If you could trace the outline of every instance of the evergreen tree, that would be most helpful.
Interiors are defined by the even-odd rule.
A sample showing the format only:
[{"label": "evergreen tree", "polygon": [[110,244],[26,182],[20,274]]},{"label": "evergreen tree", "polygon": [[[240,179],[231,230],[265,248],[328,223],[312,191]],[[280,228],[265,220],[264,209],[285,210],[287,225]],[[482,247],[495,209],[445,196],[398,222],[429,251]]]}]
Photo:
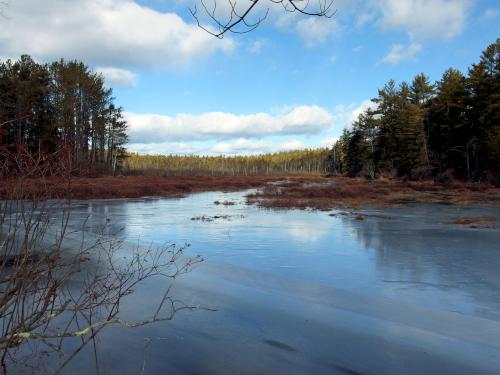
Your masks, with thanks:
[{"label": "evergreen tree", "polygon": [[81,167],[114,170],[125,155],[123,147],[127,139],[126,132],[126,124],[122,116],[122,109],[117,109],[113,103],[112,90],[105,87],[103,78],[81,62],[63,60],[47,65],[36,64],[29,56],[21,56],[20,60],[15,62],[8,60],[0,63],[0,128],[0,146],[9,147],[25,147],[32,152],[52,152],[63,147],[69,150],[72,165],[77,168]]},{"label": "evergreen tree", "polygon": [[[412,178],[422,178],[451,170],[456,177],[469,179],[474,178],[480,180],[486,176],[499,183],[500,175],[500,38],[484,50],[478,63],[471,66],[466,77],[458,70],[448,69],[436,85],[431,84],[428,77],[422,73],[416,76],[409,86],[405,81],[398,87],[392,79],[378,92],[378,96],[372,101],[378,106],[373,113],[365,112],[352,124],[352,129],[345,132],[334,148],[335,152],[341,155],[341,160],[335,162],[335,168],[342,164],[344,173],[353,176],[359,174],[371,177],[375,174],[386,174]],[[374,173],[366,173],[367,169]]]},{"label": "evergreen tree", "polygon": [[431,84],[428,77],[423,73],[421,73],[414,78],[410,87],[410,94],[409,96],[412,103],[421,107],[424,107],[434,95],[435,91],[435,86]]},{"label": "evergreen tree", "polygon": [[496,42],[488,46],[481,56],[480,62],[471,66],[467,80],[467,87],[469,92],[468,109],[468,121],[472,135],[471,140],[475,177],[479,178],[488,173],[498,173],[500,160],[499,144],[500,124],[500,97],[499,70],[500,38]]},{"label": "evergreen tree", "polygon": [[438,171],[442,172],[448,169],[452,169],[459,177],[470,177],[470,156],[472,135],[467,122],[466,114],[468,98],[466,87],[466,78],[462,73],[455,69],[450,68],[444,73],[442,78],[437,84],[437,94],[430,106],[429,143],[432,153],[434,163],[436,164]]}]

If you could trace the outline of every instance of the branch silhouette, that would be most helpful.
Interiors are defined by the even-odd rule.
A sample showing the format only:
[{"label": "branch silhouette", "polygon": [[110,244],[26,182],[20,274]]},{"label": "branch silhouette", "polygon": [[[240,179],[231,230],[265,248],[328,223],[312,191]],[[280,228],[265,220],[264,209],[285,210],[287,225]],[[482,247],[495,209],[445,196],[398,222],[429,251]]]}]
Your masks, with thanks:
[{"label": "branch silhouette", "polygon": [[[257,5],[266,3],[270,5],[281,5],[286,12],[295,13],[299,13],[308,16],[331,18],[336,14],[336,10],[333,8],[334,0],[319,0],[311,2],[311,0],[249,0],[247,6],[240,6],[241,2],[237,0],[226,0],[222,1],[225,7],[220,7],[221,0],[213,0],[210,6],[205,2],[208,0],[199,0],[200,7],[195,4],[193,8],[189,8],[190,13],[196,21],[199,27],[215,37],[222,39],[226,33],[243,34],[248,33],[256,29],[268,16],[271,8],[268,6],[263,15],[257,17],[252,21],[250,19],[257,10]],[[202,18],[208,17],[208,25],[205,25]]]}]

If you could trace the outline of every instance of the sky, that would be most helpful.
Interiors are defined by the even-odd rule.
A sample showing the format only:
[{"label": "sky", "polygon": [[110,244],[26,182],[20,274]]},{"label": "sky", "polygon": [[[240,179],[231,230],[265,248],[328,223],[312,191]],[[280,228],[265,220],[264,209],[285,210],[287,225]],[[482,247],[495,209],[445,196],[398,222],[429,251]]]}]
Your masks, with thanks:
[{"label": "sky", "polygon": [[[222,39],[217,39],[198,27],[188,8],[200,5],[199,0],[8,0],[0,9],[0,59],[16,59],[22,54],[29,54],[38,62],[50,62],[61,58],[81,60],[105,77],[106,85],[113,88],[117,104],[123,106],[129,126],[129,150],[141,153],[162,154],[238,155],[306,148],[328,147],[370,102],[389,79],[411,81],[416,74],[424,72],[435,82],[447,68],[453,67],[465,72],[471,64],[478,61],[481,51],[500,36],[500,2],[496,0],[335,0],[336,14],[331,18],[310,17],[287,12],[269,0],[262,0],[252,19],[257,19],[269,8],[268,16],[258,28],[247,34],[228,34]],[[218,17],[226,17],[228,0],[218,0]],[[247,5],[250,0],[238,0],[239,7]],[[209,7],[215,0],[204,0]]]}]

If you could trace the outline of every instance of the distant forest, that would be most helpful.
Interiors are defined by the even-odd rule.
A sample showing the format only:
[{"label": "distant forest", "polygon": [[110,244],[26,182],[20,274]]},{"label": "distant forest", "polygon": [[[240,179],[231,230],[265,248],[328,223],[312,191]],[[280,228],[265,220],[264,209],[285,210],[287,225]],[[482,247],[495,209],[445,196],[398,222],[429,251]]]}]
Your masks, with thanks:
[{"label": "distant forest", "polygon": [[123,172],[127,174],[166,175],[190,175],[229,176],[240,175],[244,176],[255,175],[267,175],[320,174],[324,173],[326,169],[326,163],[330,150],[325,148],[310,150],[302,150],[247,156],[205,156],[149,155],[129,154],[124,161]]},{"label": "distant forest", "polygon": [[398,85],[393,79],[378,91],[378,96],[372,100],[374,108],[363,112],[349,129],[345,130],[334,146],[328,158],[328,172],[336,175],[363,176],[371,179],[381,176],[399,177],[412,179],[433,178],[441,179],[456,178],[471,180],[489,180],[498,182],[500,175],[500,38],[483,51],[479,62],[471,66],[466,75],[455,69],[449,68],[434,85],[424,73],[417,75],[411,83],[403,82]]},{"label": "distant forest", "polygon": [[80,62],[63,60],[49,64],[38,64],[31,57],[24,55],[17,61],[8,60],[0,63],[0,145],[4,155],[8,152],[15,152],[21,148],[32,154],[49,154],[65,150],[73,171],[93,169],[105,172],[114,171],[125,155],[124,146],[127,140],[127,125],[122,116],[122,109],[115,106],[111,88],[105,88],[103,77]]}]

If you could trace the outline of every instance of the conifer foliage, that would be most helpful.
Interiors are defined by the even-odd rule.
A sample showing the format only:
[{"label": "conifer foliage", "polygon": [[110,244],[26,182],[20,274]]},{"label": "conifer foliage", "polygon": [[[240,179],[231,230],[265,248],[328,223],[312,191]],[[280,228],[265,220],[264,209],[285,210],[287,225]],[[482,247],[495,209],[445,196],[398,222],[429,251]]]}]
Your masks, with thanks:
[{"label": "conifer foliage", "polygon": [[31,57],[24,55],[17,61],[8,60],[0,63],[0,147],[11,150],[21,147],[32,153],[52,153],[64,148],[67,152],[74,170],[90,167],[95,170],[115,171],[125,154],[124,145],[127,139],[126,131],[127,125],[122,116],[122,109],[115,106],[111,89],[105,87],[103,77],[99,74],[94,72],[81,62],[61,60],[50,64],[38,64]]},{"label": "conifer foliage", "polygon": [[453,175],[458,178],[481,180],[488,177],[498,181],[500,174],[500,38],[482,53],[479,63],[472,65],[466,76],[456,69],[448,69],[434,85],[424,73],[417,75],[410,84],[404,82],[398,85],[392,80],[379,90],[372,109],[364,111],[350,128],[346,129],[331,151],[328,157],[328,168],[330,173],[373,178],[378,175],[388,175],[415,179]]}]

